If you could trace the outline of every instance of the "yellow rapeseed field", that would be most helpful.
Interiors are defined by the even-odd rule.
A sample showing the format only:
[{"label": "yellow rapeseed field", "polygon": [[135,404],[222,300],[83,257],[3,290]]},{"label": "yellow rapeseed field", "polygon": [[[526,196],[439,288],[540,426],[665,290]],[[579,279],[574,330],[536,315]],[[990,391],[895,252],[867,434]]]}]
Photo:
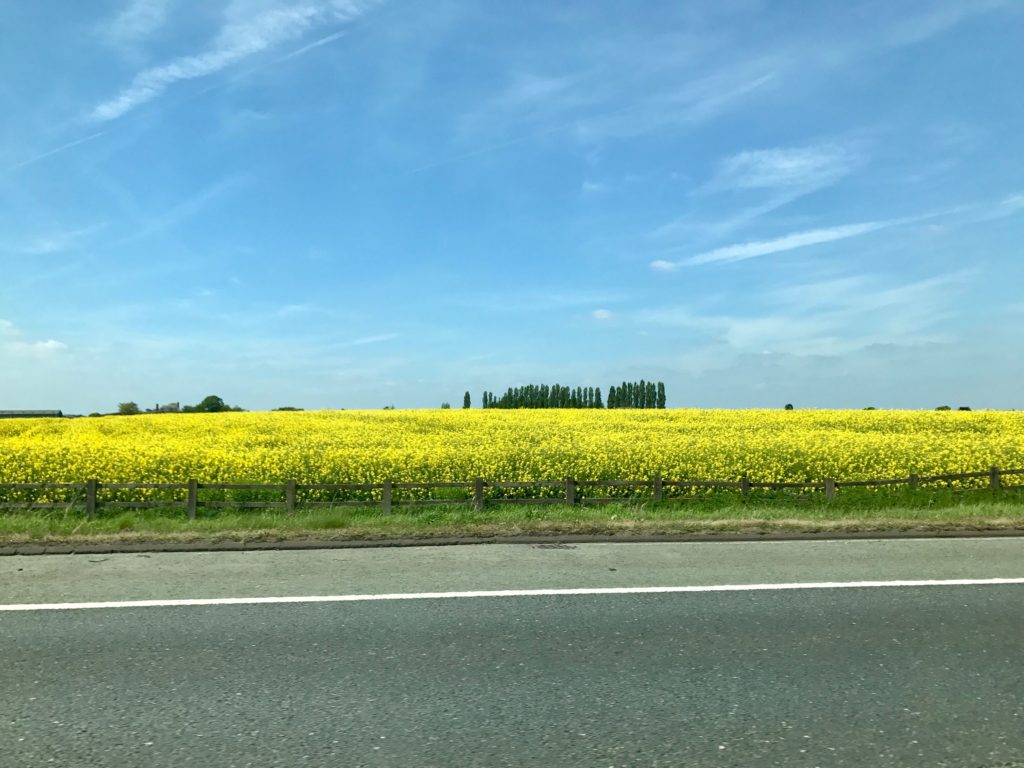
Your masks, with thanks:
[{"label": "yellow rapeseed field", "polygon": [[0,420],[0,483],[79,482],[92,477],[104,482],[181,482],[192,477],[204,482],[368,483],[390,478],[396,481],[465,481],[478,476],[494,481],[577,479],[643,479],[659,473],[667,479],[736,479],[745,474],[755,481],[855,480],[985,470],[991,466],[1024,468],[1024,413],[993,412],[634,410],[415,410],[154,415],[56,420]]}]

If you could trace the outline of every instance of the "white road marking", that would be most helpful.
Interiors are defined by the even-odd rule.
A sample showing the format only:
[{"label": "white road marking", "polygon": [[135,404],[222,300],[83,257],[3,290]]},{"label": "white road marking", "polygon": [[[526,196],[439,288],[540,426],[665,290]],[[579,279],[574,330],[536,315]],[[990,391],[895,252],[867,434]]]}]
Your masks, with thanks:
[{"label": "white road marking", "polygon": [[329,603],[503,597],[566,596],[772,591],[820,589],[878,588],[1007,585],[1024,585],[1024,578],[993,578],[987,579],[912,580],[780,583],[690,586],[539,589],[371,594],[179,599],[138,600],[62,603],[14,604],[0,605],[0,612],[18,612],[93,609],[238,605]]}]

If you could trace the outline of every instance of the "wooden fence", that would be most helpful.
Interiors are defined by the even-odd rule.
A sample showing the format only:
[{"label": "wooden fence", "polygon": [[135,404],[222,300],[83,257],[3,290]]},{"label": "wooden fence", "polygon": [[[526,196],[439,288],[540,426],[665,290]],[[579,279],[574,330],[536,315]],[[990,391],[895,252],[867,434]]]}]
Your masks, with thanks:
[{"label": "wooden fence", "polygon": [[[756,482],[744,476],[737,480],[670,480],[657,476],[644,480],[579,480],[569,477],[559,481],[496,482],[478,478],[468,482],[395,482],[388,480],[378,483],[300,484],[293,480],[278,484],[204,483],[191,479],[184,483],[102,483],[93,478],[81,483],[0,483],[0,498],[9,499],[12,491],[60,491],[72,498],[64,502],[0,501],[0,509],[70,509],[83,506],[88,518],[95,517],[98,509],[183,509],[191,520],[200,508],[278,509],[291,514],[298,508],[379,506],[383,514],[390,514],[395,504],[436,505],[473,505],[478,512],[487,504],[511,503],[528,504],[559,503],[563,504],[614,503],[647,498],[659,502],[671,497],[666,496],[666,489],[730,489],[745,497],[755,489],[776,490],[791,489],[822,492],[831,500],[841,488],[903,486],[917,488],[923,484],[972,480],[992,490],[1021,490],[1024,485],[1007,483],[1005,478],[1024,476],[1024,469],[1003,470],[993,466],[987,471],[873,480],[838,481],[828,478],[818,482]],[[100,491],[132,491],[137,490],[178,492],[183,497],[172,500],[122,501],[102,499]],[[202,491],[229,491],[265,492],[280,495],[278,500],[243,501],[201,498]],[[461,489],[466,493],[463,499],[395,498],[395,491],[416,490],[429,492],[434,489]],[[310,492],[344,493],[356,491],[379,495],[379,500],[323,500],[302,498]],[[518,496],[486,497],[488,487],[505,493],[519,489],[560,489],[552,495],[537,497]],[[603,488],[639,489],[641,495],[617,496],[595,495]]]}]

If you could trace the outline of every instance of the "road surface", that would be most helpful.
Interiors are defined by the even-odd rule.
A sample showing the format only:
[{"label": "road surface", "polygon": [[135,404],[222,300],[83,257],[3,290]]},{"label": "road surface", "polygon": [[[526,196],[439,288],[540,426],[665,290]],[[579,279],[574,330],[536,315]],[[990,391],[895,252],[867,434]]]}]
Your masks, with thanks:
[{"label": "road surface", "polygon": [[[0,766],[180,766],[954,766],[967,768],[1024,767],[1024,539],[581,545],[574,547],[487,546],[447,548],[0,558]],[[602,590],[724,586],[728,591],[610,593]],[[202,604],[205,600],[288,598],[284,603]],[[438,598],[425,593],[520,593]],[[957,585],[900,584],[959,579]],[[139,599],[157,601],[152,607],[124,606]],[[1012,583],[961,583],[992,578]],[[396,593],[417,599],[375,599]],[[848,587],[865,580],[888,585]],[[87,607],[101,600],[121,607]],[[582,587],[588,594],[557,593]]]}]

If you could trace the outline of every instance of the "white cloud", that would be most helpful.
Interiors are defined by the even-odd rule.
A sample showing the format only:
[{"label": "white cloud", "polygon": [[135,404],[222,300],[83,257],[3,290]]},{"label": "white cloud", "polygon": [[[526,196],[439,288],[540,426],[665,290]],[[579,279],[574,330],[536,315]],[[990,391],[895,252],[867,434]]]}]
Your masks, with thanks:
[{"label": "white cloud", "polygon": [[[655,240],[683,242],[714,242],[760,218],[807,195],[835,184],[854,173],[866,163],[867,155],[863,142],[846,141],[742,151],[720,161],[711,177],[689,202],[686,213],[653,230],[649,236]],[[723,193],[741,193],[744,207],[721,212],[721,200],[716,196]],[[661,262],[655,269],[676,268],[669,262]]]},{"label": "white cloud", "polygon": [[399,334],[395,333],[386,333],[384,334],[379,334],[362,337],[355,339],[348,343],[349,346],[358,346],[379,343],[399,338]]},{"label": "white cloud", "polygon": [[897,47],[916,44],[942,33],[973,16],[1007,7],[1010,3],[1006,0],[974,0],[968,3],[957,0],[951,2],[930,3],[927,12],[901,20],[884,32],[883,39],[888,43]]},{"label": "white cloud", "polygon": [[894,283],[891,277],[871,275],[835,278],[769,290],[764,293],[764,309],[744,315],[700,313],[688,306],[673,306],[643,311],[636,316],[638,321],[688,330],[739,353],[782,353],[794,355],[842,355],[874,345],[886,344],[909,345],[944,341],[948,338],[941,330],[942,323],[954,318],[957,305],[951,298],[969,283],[973,273],[962,271],[902,284]]},{"label": "white cloud", "polygon": [[650,263],[650,267],[655,271],[670,272],[675,271],[679,269],[680,263],[664,260],[655,260]]},{"label": "white cloud", "polygon": [[609,310],[605,309],[595,309],[591,314],[594,319],[599,320],[606,320],[610,319],[614,317],[614,313]]},{"label": "white cloud", "polygon": [[212,45],[202,52],[174,59],[167,63],[141,71],[133,79],[131,84],[114,97],[95,106],[90,117],[99,122],[114,120],[158,96],[175,83],[209,76],[252,56],[298,38],[318,25],[349,21],[362,14],[367,3],[359,0],[311,1],[299,4],[273,3],[260,12],[253,13],[251,3],[229,5],[225,21]]},{"label": "white cloud", "polygon": [[580,311],[589,306],[615,304],[628,300],[628,296],[603,291],[581,288],[575,291],[565,292],[512,292],[478,295],[452,302],[457,305],[483,311],[505,313],[558,312],[575,309]]},{"label": "white cloud", "polygon": [[77,246],[91,235],[105,228],[107,223],[104,222],[73,230],[59,230],[34,238],[22,246],[14,249],[15,252],[23,255],[40,256],[54,254],[74,249]]},{"label": "white cloud", "polygon": [[717,117],[751,94],[760,90],[776,79],[776,71],[763,69],[756,61],[753,65],[714,73],[705,77],[646,95],[623,108],[613,109],[572,121],[567,127],[572,127],[578,139],[585,144],[599,144],[610,140],[627,139],[685,125],[697,125]]},{"label": "white cloud", "polygon": [[902,223],[901,221],[893,220],[859,223],[804,231],[769,240],[735,244],[714,249],[677,262],[658,260],[651,262],[651,268],[660,271],[672,271],[682,266],[694,266],[715,263],[730,263],[800,248],[842,240],[862,235]]},{"label": "white cloud", "polygon": [[279,57],[276,61],[283,62],[293,59],[340,39],[348,33],[344,31],[339,31],[320,38],[308,44],[302,46],[290,52]]},{"label": "white cloud", "polygon": [[24,340],[22,331],[12,322],[4,319],[0,319],[0,351],[19,356],[46,356],[64,351],[69,348],[65,343],[52,339],[36,341]]},{"label": "white cloud", "polygon": [[1016,194],[1007,197],[997,206],[993,213],[1001,217],[1013,215],[1024,211],[1024,194]]},{"label": "white cloud", "polygon": [[581,186],[581,191],[583,195],[588,196],[598,195],[606,192],[610,189],[607,183],[590,180],[584,180]]},{"label": "white cloud", "polygon": [[43,355],[55,353],[67,350],[67,346],[65,343],[50,339],[45,341],[27,342],[15,341],[6,345],[8,350],[17,354],[32,354]]},{"label": "white cloud", "polygon": [[57,147],[32,156],[9,167],[7,170],[11,171],[23,168],[77,146],[94,140],[104,135],[107,131],[100,131],[79,139],[71,141]]},{"label": "white cloud", "polygon": [[118,44],[135,44],[150,36],[164,25],[173,0],[132,0],[124,8],[110,23],[105,32],[107,37],[112,41]]},{"label": "white cloud", "polygon": [[807,146],[743,151],[724,159],[719,165],[715,174],[704,188],[709,191],[718,191],[740,189],[793,188],[815,189],[832,184],[851,173],[864,162],[864,153],[852,145],[821,144]]}]

